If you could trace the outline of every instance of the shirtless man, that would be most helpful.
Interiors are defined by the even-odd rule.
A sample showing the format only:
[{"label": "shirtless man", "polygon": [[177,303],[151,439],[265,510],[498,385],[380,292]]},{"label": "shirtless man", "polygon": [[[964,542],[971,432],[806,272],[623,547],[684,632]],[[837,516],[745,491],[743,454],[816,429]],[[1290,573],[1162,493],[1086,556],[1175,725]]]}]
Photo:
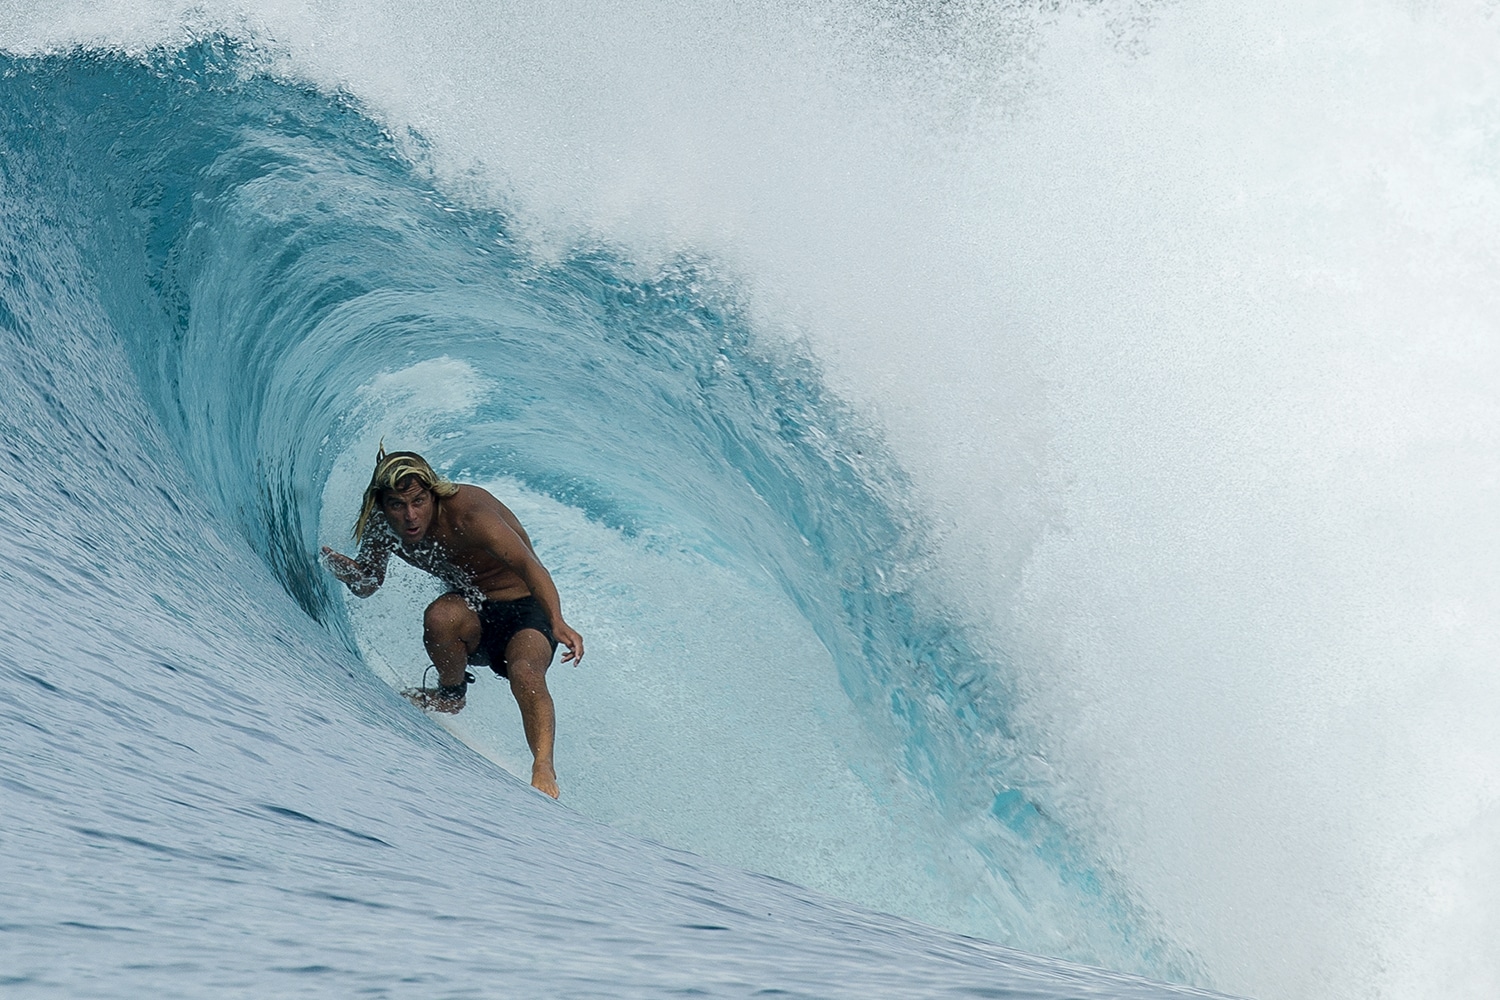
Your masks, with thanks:
[{"label": "shirtless man", "polygon": [[357,597],[367,597],[382,585],[391,553],[442,580],[449,590],[430,604],[425,611],[423,641],[438,674],[439,688],[416,691],[414,701],[439,712],[456,713],[463,708],[467,684],[466,663],[488,664],[495,673],[509,680],[534,760],[531,785],[555,798],[559,795],[553,760],[555,712],[544,678],[559,642],[568,649],[561,661],[579,663],[584,653],[582,638],[562,618],[558,593],[549,573],[536,558],[529,537],[512,511],[482,488],[443,481],[422,457],[410,452],[387,453],[381,448],[354,532],[361,545],[354,559],[323,546],[324,563]]}]

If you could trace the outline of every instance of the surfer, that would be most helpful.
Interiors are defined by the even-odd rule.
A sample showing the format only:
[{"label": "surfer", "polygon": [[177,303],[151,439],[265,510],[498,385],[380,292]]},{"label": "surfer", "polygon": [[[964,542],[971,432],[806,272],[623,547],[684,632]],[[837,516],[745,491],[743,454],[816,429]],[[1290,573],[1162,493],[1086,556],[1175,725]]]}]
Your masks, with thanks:
[{"label": "surfer", "polygon": [[439,687],[403,692],[421,707],[453,714],[463,709],[469,676],[465,664],[486,664],[509,683],[521,713],[525,734],[534,759],[531,785],[555,798],[559,795],[553,760],[555,711],[544,677],[559,643],[568,649],[561,661],[579,663],[584,653],[582,638],[563,620],[558,592],[549,574],[536,557],[528,535],[513,512],[483,488],[442,480],[422,457],[412,452],[386,453],[382,445],[353,533],[360,547],[353,559],[324,545],[322,553],[327,568],[358,597],[368,597],[382,585],[391,553],[438,578],[449,588],[424,611],[423,642],[437,672]]}]

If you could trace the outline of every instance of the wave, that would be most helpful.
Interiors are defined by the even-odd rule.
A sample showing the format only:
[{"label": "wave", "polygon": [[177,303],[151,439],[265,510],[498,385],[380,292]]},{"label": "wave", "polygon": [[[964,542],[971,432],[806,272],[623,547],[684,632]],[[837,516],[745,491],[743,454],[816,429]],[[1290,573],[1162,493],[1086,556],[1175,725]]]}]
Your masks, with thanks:
[{"label": "wave", "polygon": [[[397,579],[375,610],[347,608],[313,560],[320,538],[338,542],[377,438],[430,451],[455,478],[494,484],[527,518],[583,621],[592,622],[594,671],[562,682],[564,760],[571,758],[579,806],[620,826],[900,912],[1039,950],[1182,978],[1190,969],[1152,937],[1121,889],[1032,801],[1024,759],[1006,728],[1003,687],[983,683],[962,628],[920,591],[928,553],[920,520],[902,505],[908,488],[875,434],[831,393],[803,347],[757,339],[732,293],[699,263],[680,260],[644,279],[605,249],[540,264],[510,236],[504,215],[451,203],[354,104],[260,74],[231,41],[219,38],[143,60],[98,53],[7,60],[5,116],[9,372],[12,457],[55,534],[12,541],[46,585],[12,569],[8,590],[71,607],[66,630],[85,657],[67,682],[19,666],[49,647],[12,632],[12,677],[63,697],[77,684],[169,705],[186,672],[195,703],[235,698],[234,677],[264,659],[273,690],[252,696],[258,736],[282,751],[344,756],[330,717],[369,697],[369,685],[324,669],[335,639],[396,683],[421,653],[413,623],[420,581]],[[476,697],[460,735],[502,760],[513,705]],[[385,837],[311,818],[317,810],[263,803],[248,814],[382,845]],[[74,429],[74,441],[24,439],[24,423],[46,418]],[[354,710],[370,726],[390,713],[389,698]],[[255,590],[272,580],[297,604],[294,612]],[[41,610],[21,603],[7,620],[12,631]],[[141,845],[162,819],[143,805]],[[80,835],[120,844],[102,825]]]},{"label": "wave", "polygon": [[[319,543],[341,544],[377,441],[423,449],[453,475],[490,486],[520,510],[594,643],[583,671],[557,671],[567,802],[609,825],[954,929],[1056,955],[1266,995],[1488,995],[1493,969],[1456,960],[1488,940],[1493,691],[1492,340],[1494,14],[1484,5],[1211,6],[755,3],[708,15],[673,0],[576,12],[542,2],[482,17],[462,6],[343,15],[268,2],[77,9],[61,0],[4,16],[4,104],[6,427],[18,473],[7,494],[6,626],[15,754],[46,763],[11,831],[58,831],[80,872],[93,849],[180,858],[261,828],[235,819],[174,840],[193,795],[157,788],[136,752],[218,786],[212,809],[404,843],[401,823],[367,831],[361,802],[412,802],[360,780],[336,795],[275,739],[344,774],[367,740],[453,746],[390,699],[422,666],[412,622],[427,585],[404,576],[371,602],[345,602],[310,559]],[[450,731],[506,768],[522,755],[503,688],[484,682]],[[292,778],[293,794],[234,799],[236,762],[260,775],[256,754]],[[108,880],[73,878],[82,901]],[[219,741],[206,769],[183,764]],[[336,734],[315,715],[360,723]]]}]

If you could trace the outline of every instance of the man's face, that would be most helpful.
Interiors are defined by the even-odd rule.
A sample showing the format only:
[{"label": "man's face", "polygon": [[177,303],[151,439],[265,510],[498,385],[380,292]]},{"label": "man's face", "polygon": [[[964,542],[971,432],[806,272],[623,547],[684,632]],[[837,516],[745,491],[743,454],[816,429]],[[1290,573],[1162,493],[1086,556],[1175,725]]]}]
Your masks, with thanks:
[{"label": "man's face", "polygon": [[413,543],[421,540],[430,528],[436,509],[433,494],[412,477],[407,477],[396,489],[386,491],[382,500],[382,509],[392,529],[404,543]]}]

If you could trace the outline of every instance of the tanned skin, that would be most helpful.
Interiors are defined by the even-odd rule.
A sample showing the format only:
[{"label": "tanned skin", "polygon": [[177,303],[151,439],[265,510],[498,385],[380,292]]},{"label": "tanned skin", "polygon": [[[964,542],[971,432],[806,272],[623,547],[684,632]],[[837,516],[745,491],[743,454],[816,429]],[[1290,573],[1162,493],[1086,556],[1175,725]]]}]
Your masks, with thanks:
[{"label": "tanned skin", "polygon": [[[427,540],[441,547],[448,562],[465,572],[488,599],[506,601],[533,595],[548,616],[554,637],[567,649],[561,661],[579,663],[584,655],[583,639],[562,617],[558,592],[547,570],[537,560],[528,536],[513,512],[483,488],[460,484],[455,496],[441,500],[411,475],[380,497],[381,510],[400,543],[393,552],[411,563],[409,548]],[[556,712],[544,678],[554,652],[544,634],[534,629],[522,629],[510,641],[505,650],[505,666],[534,760],[531,785],[557,799],[559,792],[553,760]],[[432,602],[425,611],[423,640],[443,686],[462,684],[468,657],[479,648],[482,627],[478,616],[458,594],[448,593]],[[366,598],[384,582],[385,564],[367,566],[326,546],[322,550],[328,568],[357,595]],[[433,699],[427,705],[438,711],[455,713],[463,707],[463,699]]]}]

